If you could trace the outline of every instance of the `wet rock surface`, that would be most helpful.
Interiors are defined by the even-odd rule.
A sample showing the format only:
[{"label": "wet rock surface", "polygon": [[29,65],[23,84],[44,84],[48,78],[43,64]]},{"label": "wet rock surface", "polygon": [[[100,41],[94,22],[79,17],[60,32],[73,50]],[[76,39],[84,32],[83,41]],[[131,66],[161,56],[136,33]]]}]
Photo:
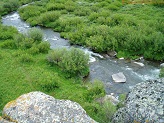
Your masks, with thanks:
[{"label": "wet rock surface", "polygon": [[131,123],[135,122],[146,123],[164,123],[164,78],[162,78],[162,79],[146,81],[138,84],[134,87],[132,89],[128,95],[126,100],[126,104],[124,108],[119,109],[113,118],[113,123]]},{"label": "wet rock surface", "polygon": [[163,68],[164,68],[164,63],[160,64],[160,67]]},{"label": "wet rock surface", "polygon": [[139,62],[133,62],[133,64],[138,65],[140,67],[144,67],[145,65],[143,63]]},{"label": "wet rock surface", "polygon": [[124,74],[121,72],[114,74],[112,76],[113,81],[118,83],[122,83],[126,82],[126,78]]},{"label": "wet rock surface", "polygon": [[[41,92],[30,92],[32,93],[25,94],[19,97],[15,100],[10,102],[4,107],[3,112],[3,116],[1,116],[7,120],[20,123],[97,123],[87,115],[85,111],[78,103],[70,101],[71,100],[60,100],[56,99],[51,96],[45,94]],[[2,121],[2,123],[4,119],[3,118],[0,122]]]}]

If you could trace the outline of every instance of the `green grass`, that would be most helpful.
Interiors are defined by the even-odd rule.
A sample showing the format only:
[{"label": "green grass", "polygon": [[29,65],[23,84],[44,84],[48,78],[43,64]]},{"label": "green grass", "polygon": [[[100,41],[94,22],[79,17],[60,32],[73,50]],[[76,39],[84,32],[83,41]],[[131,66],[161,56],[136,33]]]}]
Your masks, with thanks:
[{"label": "green grass", "polygon": [[[22,63],[19,58],[21,57],[16,55],[18,51],[17,50],[1,49],[0,50],[1,57],[0,60],[0,98],[0,110],[1,108],[1,111],[5,104],[12,100],[16,99],[16,98],[25,93],[27,93],[33,91],[41,91],[54,97],[60,99],[69,99],[77,102],[83,105],[83,107],[86,101],[87,103],[87,101],[83,95],[87,92],[87,88],[80,83],[83,82],[79,79],[73,79],[75,78],[70,79],[66,79],[63,74],[59,69],[59,68],[52,67],[47,63],[45,59],[46,55],[45,54],[41,54],[33,56],[34,61],[25,63],[27,62]],[[48,92],[41,87],[41,84],[48,81],[52,81],[50,80],[56,80],[59,84],[59,88],[55,88]]]},{"label": "green grass", "polygon": [[[97,121],[103,123],[109,122],[112,116],[115,111],[116,107],[109,103],[108,106],[108,110],[112,109],[110,115],[106,109],[106,102],[104,106],[94,100],[104,95],[105,93],[102,83],[96,82],[93,84],[86,82],[84,83],[81,78],[77,77],[71,78],[67,78],[67,74],[62,71],[58,66],[51,65],[47,62],[46,58],[47,54],[40,53],[32,55],[28,53],[28,50],[17,49],[11,48],[10,49],[4,48],[0,48],[0,104],[0,111],[2,111],[4,106],[9,102],[15,99],[21,95],[33,91],[40,91],[52,96],[58,99],[68,99],[76,102],[80,104],[87,112],[87,114]],[[3,42],[6,42],[1,40],[0,47]]]}]

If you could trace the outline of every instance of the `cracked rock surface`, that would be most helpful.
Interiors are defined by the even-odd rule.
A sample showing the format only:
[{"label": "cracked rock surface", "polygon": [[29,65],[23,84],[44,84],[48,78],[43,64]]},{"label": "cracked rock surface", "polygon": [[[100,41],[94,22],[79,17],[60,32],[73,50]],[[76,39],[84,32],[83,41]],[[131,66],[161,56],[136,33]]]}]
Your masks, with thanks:
[{"label": "cracked rock surface", "polygon": [[164,123],[164,77],[163,79],[153,80],[152,80],[145,82],[140,83],[133,87],[129,94],[128,95],[126,100],[126,104],[124,108],[119,109],[116,113],[113,118],[113,123],[131,123],[135,122],[146,123]]},{"label": "cracked rock surface", "polygon": [[4,108],[2,117],[5,118],[3,119],[1,117],[0,122],[0,123],[4,122],[3,121],[7,120],[11,122],[26,123],[97,123],[87,115],[86,112],[78,103],[70,101],[71,100],[60,100],[56,99],[51,96],[45,94],[41,92],[30,92],[19,97],[15,100],[8,103]]}]

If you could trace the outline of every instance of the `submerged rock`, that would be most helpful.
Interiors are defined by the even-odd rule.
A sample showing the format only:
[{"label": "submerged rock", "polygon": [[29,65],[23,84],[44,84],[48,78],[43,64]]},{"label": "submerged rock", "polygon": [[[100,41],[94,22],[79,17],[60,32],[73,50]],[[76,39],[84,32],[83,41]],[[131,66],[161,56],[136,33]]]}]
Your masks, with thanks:
[{"label": "submerged rock", "polygon": [[126,104],[124,108],[119,109],[113,117],[112,123],[131,123],[135,122],[144,123],[164,123],[164,79],[158,79],[160,80],[149,81],[140,83],[133,87],[129,94],[128,95],[126,100]]},{"label": "submerged rock", "polygon": [[138,66],[142,67],[146,66],[142,63],[140,62],[134,62],[134,64],[138,65]]},{"label": "submerged rock", "polygon": [[70,101],[71,100],[60,100],[56,99],[51,96],[45,94],[41,92],[30,92],[32,93],[25,94],[19,97],[15,100],[10,102],[4,107],[3,112],[3,116],[1,117],[9,119],[11,121],[21,123],[66,123],[97,123],[87,115],[86,112],[78,103]]},{"label": "submerged rock", "polygon": [[126,82],[126,79],[125,75],[121,72],[114,74],[112,76],[113,81],[115,82],[122,83]]}]

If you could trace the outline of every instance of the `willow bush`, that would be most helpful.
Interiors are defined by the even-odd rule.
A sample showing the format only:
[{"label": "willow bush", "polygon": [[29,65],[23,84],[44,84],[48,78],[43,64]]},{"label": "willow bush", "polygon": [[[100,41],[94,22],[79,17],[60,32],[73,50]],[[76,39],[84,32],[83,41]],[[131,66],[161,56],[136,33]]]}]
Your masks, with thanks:
[{"label": "willow bush", "polygon": [[47,57],[48,62],[52,63],[50,64],[55,64],[59,66],[64,72],[68,74],[68,77],[80,76],[84,77],[84,76],[88,75],[89,71],[88,60],[89,62],[89,56],[84,53],[84,52],[79,49],[75,48],[68,49],[62,48],[64,49],[56,49],[50,52]]},{"label": "willow bush", "polygon": [[[155,60],[163,60],[164,58],[163,44],[160,44],[164,37],[163,33],[164,31],[162,27],[164,23],[163,12],[163,7],[155,6],[151,5],[133,4],[122,4],[122,0],[87,0],[79,2],[78,0],[70,0],[68,1],[64,0],[60,1],[56,0],[51,0],[46,2],[37,2],[34,4],[27,7],[21,8],[19,11],[22,19],[26,20],[33,25],[39,25],[53,28],[56,31],[61,32],[63,38],[69,39],[71,44],[75,44],[87,46],[97,52],[106,52],[112,50],[119,52],[124,52],[125,56],[121,57],[131,58],[143,56],[148,59]],[[32,12],[28,11],[32,8],[33,10]]]}]

